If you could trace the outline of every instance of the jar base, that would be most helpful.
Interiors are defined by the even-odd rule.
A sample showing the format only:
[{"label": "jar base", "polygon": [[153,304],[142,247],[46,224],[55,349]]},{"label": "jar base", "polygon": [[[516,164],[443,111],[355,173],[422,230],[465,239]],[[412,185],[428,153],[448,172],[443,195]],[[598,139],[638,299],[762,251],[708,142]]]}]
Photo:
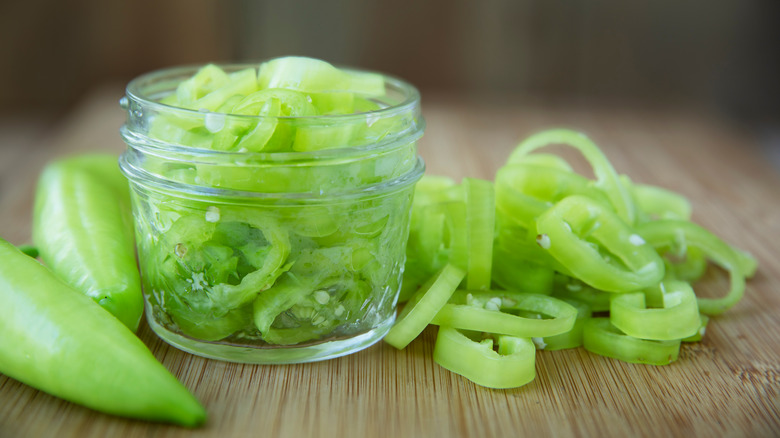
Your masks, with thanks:
[{"label": "jar base", "polygon": [[151,318],[147,318],[148,323],[157,336],[170,345],[189,353],[206,358],[231,362],[254,364],[288,364],[314,362],[332,359],[360,351],[369,347],[381,340],[391,328],[395,320],[395,312],[393,315],[373,329],[350,338],[322,342],[317,344],[284,346],[243,346],[212,342],[199,341],[168,330]]}]

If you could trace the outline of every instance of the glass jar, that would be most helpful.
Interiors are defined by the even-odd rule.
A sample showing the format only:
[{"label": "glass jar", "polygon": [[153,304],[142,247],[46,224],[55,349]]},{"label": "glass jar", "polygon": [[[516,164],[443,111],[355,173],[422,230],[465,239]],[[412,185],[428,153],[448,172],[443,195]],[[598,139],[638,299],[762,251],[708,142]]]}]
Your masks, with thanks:
[{"label": "glass jar", "polygon": [[[246,116],[178,108],[159,102],[175,91],[178,84],[198,71],[192,66],[151,72],[130,82],[121,103],[128,113],[121,134],[128,147],[119,164],[131,183],[138,253],[149,325],[165,341],[185,351],[210,358],[247,363],[294,363],[330,359],[366,348],[381,339],[393,324],[403,269],[413,189],[425,169],[416,145],[424,130],[418,91],[407,83],[384,75],[386,95],[374,101],[380,109],[349,114],[299,117]],[[251,136],[263,136],[268,145],[288,142],[281,147],[267,147],[258,152],[235,146]],[[247,65],[222,66],[226,72],[243,70]]]}]

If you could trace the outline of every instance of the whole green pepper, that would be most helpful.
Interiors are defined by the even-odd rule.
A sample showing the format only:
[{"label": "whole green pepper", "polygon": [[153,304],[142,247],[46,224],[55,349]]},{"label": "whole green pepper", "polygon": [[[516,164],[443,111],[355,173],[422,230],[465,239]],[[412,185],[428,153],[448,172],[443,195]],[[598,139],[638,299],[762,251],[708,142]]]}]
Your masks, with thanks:
[{"label": "whole green pepper", "polygon": [[33,239],[43,261],[66,283],[90,297],[134,331],[137,329],[143,310],[143,300],[136,261],[128,182],[119,170],[117,156],[98,154],[73,157],[53,162],[46,167],[40,177],[36,193],[33,226]]},{"label": "whole green pepper", "polygon": [[205,410],[183,385],[158,362],[143,342],[115,318],[87,297],[65,284],[48,269],[5,241],[0,239],[0,324],[0,372],[29,385],[58,397],[111,414],[195,426],[205,422]]}]

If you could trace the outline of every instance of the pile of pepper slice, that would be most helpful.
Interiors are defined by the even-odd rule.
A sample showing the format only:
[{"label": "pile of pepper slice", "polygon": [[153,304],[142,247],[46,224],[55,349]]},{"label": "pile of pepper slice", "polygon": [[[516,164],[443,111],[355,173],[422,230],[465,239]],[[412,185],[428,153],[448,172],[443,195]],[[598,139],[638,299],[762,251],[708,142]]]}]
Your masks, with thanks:
[{"label": "pile of pepper slice", "polygon": [[[404,348],[430,324],[440,325],[433,357],[438,364],[481,385],[496,388],[520,387],[535,377],[535,349],[556,350],[582,346],[593,353],[633,363],[664,365],[677,360],[681,343],[700,341],[710,316],[719,315],[737,303],[744,294],[745,280],[756,272],[757,260],[690,221],[691,205],[683,196],[659,187],[632,183],[628,177],[619,174],[599,148],[582,133],[560,129],[540,132],[520,143],[497,174],[494,182],[466,178],[460,186],[447,177],[425,176],[416,188],[401,301],[409,300],[385,340],[396,348]],[[730,273],[730,290],[721,298],[697,297],[693,284],[705,274],[709,261]],[[568,145],[581,153],[593,169],[594,180],[575,172],[570,164],[560,156],[536,152],[547,145]]]}]

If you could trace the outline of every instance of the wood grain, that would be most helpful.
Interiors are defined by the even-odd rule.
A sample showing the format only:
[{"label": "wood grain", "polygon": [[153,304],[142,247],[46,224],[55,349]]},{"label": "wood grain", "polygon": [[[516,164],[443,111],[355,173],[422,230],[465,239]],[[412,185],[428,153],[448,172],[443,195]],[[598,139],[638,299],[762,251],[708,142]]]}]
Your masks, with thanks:
[{"label": "wood grain", "polygon": [[[444,98],[423,101],[428,130],[420,145],[429,173],[490,178],[520,138],[545,127],[564,126],[583,130],[601,145],[620,173],[630,174],[635,181],[661,185],[681,192],[693,201],[695,221],[754,254],[761,264],[757,275],[748,283],[745,299],[727,313],[712,320],[702,343],[683,346],[679,361],[664,367],[633,365],[597,356],[580,349],[537,353],[537,378],[525,387],[508,391],[481,388],[433,363],[432,356],[435,329],[429,328],[403,352],[381,343],[353,355],[320,363],[277,366],[244,365],[209,360],[183,353],[161,342],[144,323],[139,334],[158,359],[206,405],[210,416],[206,427],[195,430],[112,417],[64,402],[0,374],[0,437],[158,437],[307,436],[369,437],[614,436],[777,436],[780,431],[780,261],[775,241],[780,233],[780,176],[759,154],[750,137],[714,118],[676,109],[592,108],[471,104]],[[116,131],[124,118],[116,103],[122,91],[114,86],[97,91],[40,146],[21,154],[10,145],[0,149],[3,174],[0,195],[0,234],[16,244],[29,240],[30,207],[35,178],[45,162],[59,155],[86,150],[120,151],[123,147]],[[713,295],[726,291],[725,276],[712,274],[698,290]]]}]

